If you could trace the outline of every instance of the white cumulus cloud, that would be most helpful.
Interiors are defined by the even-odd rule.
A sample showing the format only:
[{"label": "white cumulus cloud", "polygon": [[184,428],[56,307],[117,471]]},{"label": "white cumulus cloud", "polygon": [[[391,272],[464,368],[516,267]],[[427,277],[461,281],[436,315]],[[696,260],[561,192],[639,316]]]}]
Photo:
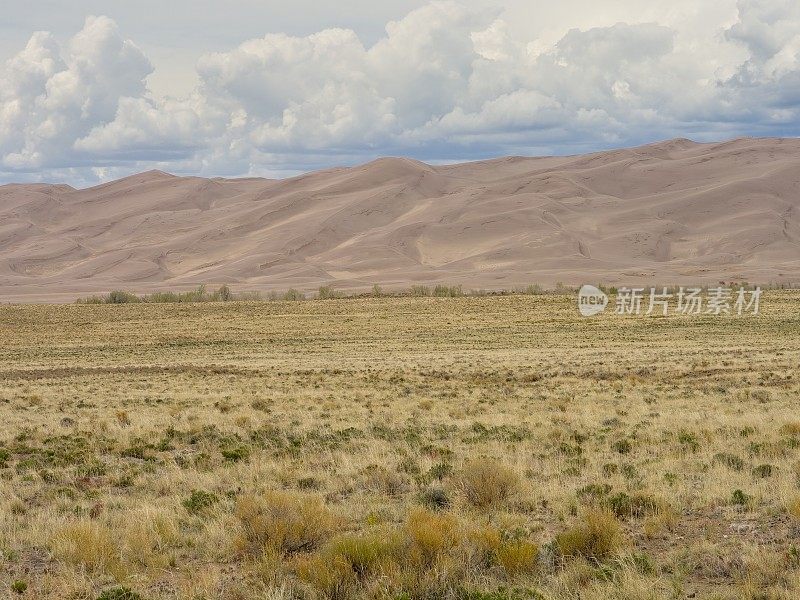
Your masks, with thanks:
[{"label": "white cumulus cloud", "polygon": [[281,173],[365,160],[384,154],[404,154],[430,160],[454,160],[524,152],[572,152],[681,136],[711,139],[742,135],[797,135],[800,131],[800,5],[794,0],[739,0],[734,14],[701,27],[694,21],[626,22],[565,30],[555,41],[527,38],[499,17],[500,11],[473,10],[455,1],[433,2],[386,26],[383,38],[368,46],[350,29],[326,29],[305,37],[274,33],[244,42],[228,51],[206,54],[197,62],[198,87],[184,98],[158,98],[147,89],[146,79],[154,68],[142,51],[107,17],[88,17],[82,30],[62,45],[49,33],[35,32],[25,48],[6,62],[0,88],[0,180],[47,178],[85,183],[151,167],[183,172],[232,175]]}]

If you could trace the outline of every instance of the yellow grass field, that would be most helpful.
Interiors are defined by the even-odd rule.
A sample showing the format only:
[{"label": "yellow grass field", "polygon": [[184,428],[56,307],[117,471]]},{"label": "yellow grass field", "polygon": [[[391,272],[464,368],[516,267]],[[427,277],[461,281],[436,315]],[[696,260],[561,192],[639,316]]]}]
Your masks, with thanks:
[{"label": "yellow grass field", "polygon": [[0,306],[0,598],[98,600],[351,598],[488,600],[525,599],[799,598],[800,579],[800,293],[766,292],[760,316],[579,317],[573,296],[348,299],[323,301],[174,304]]}]

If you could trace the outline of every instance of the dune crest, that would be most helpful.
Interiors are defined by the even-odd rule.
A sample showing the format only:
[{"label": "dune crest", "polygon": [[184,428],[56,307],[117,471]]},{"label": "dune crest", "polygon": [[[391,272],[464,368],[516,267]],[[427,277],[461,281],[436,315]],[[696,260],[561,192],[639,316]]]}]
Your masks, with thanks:
[{"label": "dune crest", "polygon": [[444,282],[474,287],[503,288],[534,282],[542,284],[596,282],[652,285],[728,281],[768,283],[800,282],[800,139],[742,139],[713,145],[678,139],[645,146],[580,156],[533,158],[515,157],[436,167],[412,159],[384,158],[357,167],[332,169],[284,180],[179,177],[154,170],[80,191],[64,185],[14,184],[0,187],[0,300],[41,300],[65,298],[123,288],[141,292],[225,283],[251,290],[313,288],[327,283],[346,288]]}]

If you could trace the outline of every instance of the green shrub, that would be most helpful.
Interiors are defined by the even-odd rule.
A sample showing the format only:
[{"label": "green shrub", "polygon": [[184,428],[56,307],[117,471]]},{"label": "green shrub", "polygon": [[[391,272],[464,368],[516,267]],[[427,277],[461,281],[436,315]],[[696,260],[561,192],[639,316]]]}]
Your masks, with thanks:
[{"label": "green shrub", "polygon": [[712,460],[712,464],[719,464],[737,472],[743,470],[745,463],[743,459],[735,455],[728,453],[716,453]]},{"label": "green shrub", "polygon": [[115,587],[103,591],[97,598],[97,600],[143,600],[142,596],[126,587]]},{"label": "green shrub", "polygon": [[677,439],[682,448],[691,452],[694,453],[698,451],[700,447],[700,443],[697,438],[696,434],[685,430],[679,431]]},{"label": "green shrub", "polygon": [[744,506],[748,505],[751,502],[752,498],[741,489],[737,489],[733,491],[731,498],[731,502],[733,505]]},{"label": "green shrub", "polygon": [[515,288],[514,292],[526,295],[541,295],[545,293],[541,285],[537,284],[531,284],[525,287]]},{"label": "green shrub", "polygon": [[322,487],[322,483],[316,478],[312,476],[304,477],[299,479],[297,484],[299,489],[304,490],[317,490]]},{"label": "green shrub", "polygon": [[222,448],[221,451],[222,456],[229,462],[237,462],[248,459],[250,455],[250,448],[243,444],[235,444]]},{"label": "green shrub", "polygon": [[118,304],[137,303],[142,302],[140,298],[134,294],[127,292],[119,290],[115,290],[110,293],[107,297],[105,301],[108,304]]},{"label": "green shrub", "polygon": [[430,288],[426,286],[422,285],[413,285],[410,291],[412,296],[419,297],[423,297],[430,296]]},{"label": "green shrub", "polygon": [[775,469],[774,465],[768,464],[762,464],[757,466],[752,469],[752,473],[753,477],[759,479],[763,479],[768,478],[772,476]]},{"label": "green shrub", "polygon": [[19,580],[15,580],[11,585],[11,590],[19,595],[24,594],[28,587],[28,585],[25,581]]},{"label": "green shrub", "polygon": [[305,294],[291,287],[283,296],[283,301],[298,301],[305,300]]},{"label": "green shrub", "polygon": [[632,443],[627,439],[623,438],[612,443],[612,450],[620,454],[627,454],[631,452],[632,448]]},{"label": "green shrub", "polygon": [[218,502],[218,498],[215,494],[201,490],[192,490],[188,498],[184,499],[182,503],[183,507],[191,514],[196,515],[202,512],[203,510],[212,506]]},{"label": "green shrub", "polygon": [[604,483],[600,484],[596,483],[591,483],[579,488],[576,493],[579,499],[592,501],[596,501],[604,498],[610,494],[612,490],[611,485]]},{"label": "green shrub", "polygon": [[439,462],[430,467],[428,471],[427,475],[430,480],[436,480],[441,481],[453,473],[453,468],[451,464],[447,462]]},{"label": "green shrub", "polygon": [[459,297],[464,295],[463,290],[461,285],[455,286],[448,286],[439,284],[441,285],[436,285],[433,291],[433,296],[438,297]]},{"label": "green shrub", "polygon": [[637,494],[629,495],[623,492],[620,492],[608,498],[608,506],[617,517],[622,518],[639,518],[656,513],[661,505],[656,499],[649,495]]},{"label": "green shrub", "polygon": [[322,286],[318,289],[318,299],[322,300],[326,300],[340,298],[341,294],[335,290],[332,286],[328,285]]}]

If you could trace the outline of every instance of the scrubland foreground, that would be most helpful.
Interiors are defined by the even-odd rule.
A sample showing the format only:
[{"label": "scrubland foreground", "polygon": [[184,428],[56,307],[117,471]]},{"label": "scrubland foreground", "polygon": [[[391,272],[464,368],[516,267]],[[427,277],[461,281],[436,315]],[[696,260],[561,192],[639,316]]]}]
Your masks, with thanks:
[{"label": "scrubland foreground", "polygon": [[770,292],[763,298],[761,316],[579,317],[572,297],[385,298],[302,302],[30,306],[0,306],[0,597],[107,600],[342,598],[498,600],[503,599],[800,598],[800,344],[799,293]]}]

